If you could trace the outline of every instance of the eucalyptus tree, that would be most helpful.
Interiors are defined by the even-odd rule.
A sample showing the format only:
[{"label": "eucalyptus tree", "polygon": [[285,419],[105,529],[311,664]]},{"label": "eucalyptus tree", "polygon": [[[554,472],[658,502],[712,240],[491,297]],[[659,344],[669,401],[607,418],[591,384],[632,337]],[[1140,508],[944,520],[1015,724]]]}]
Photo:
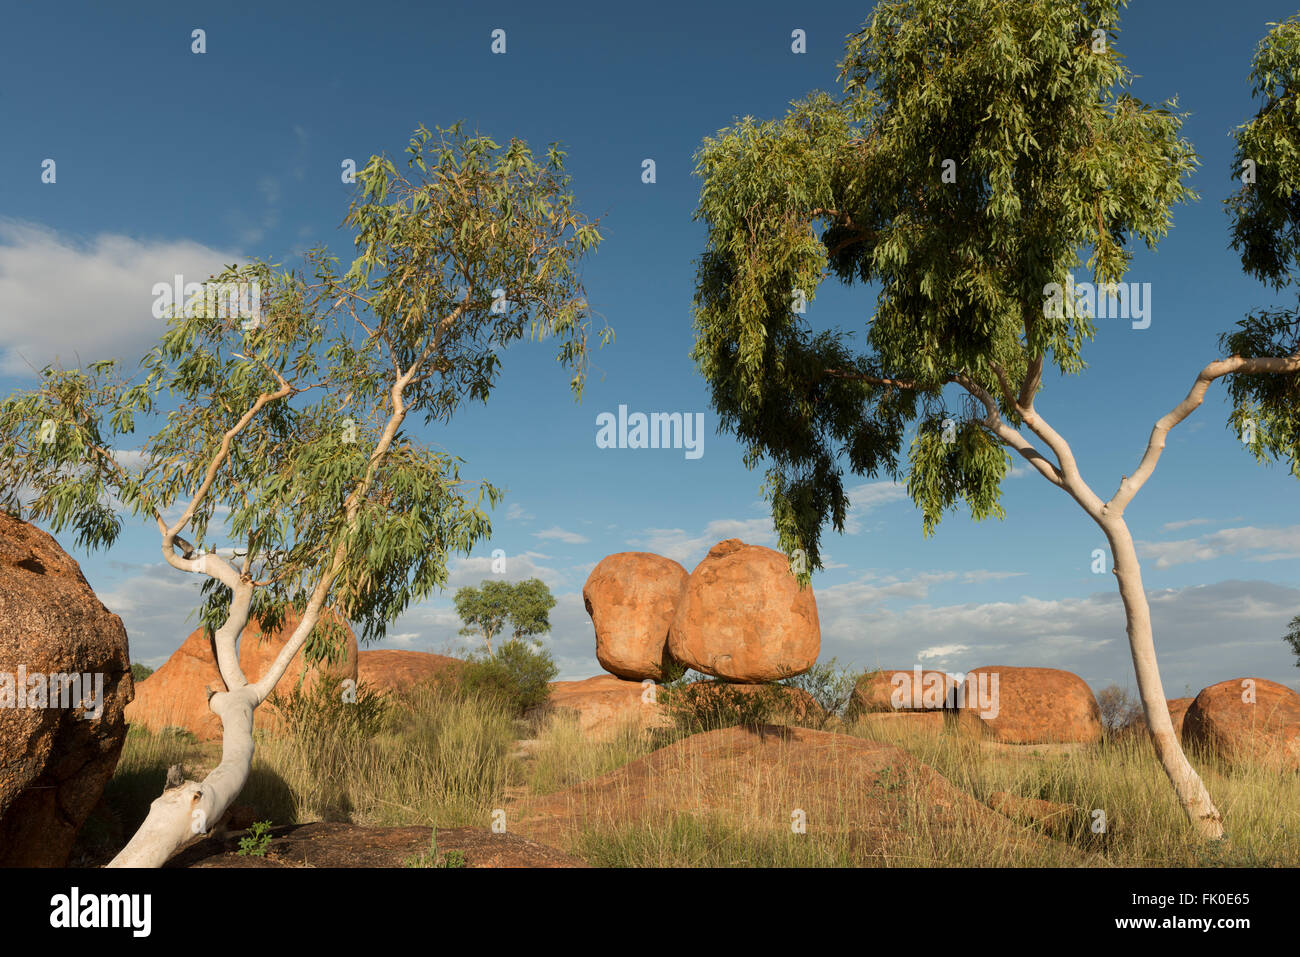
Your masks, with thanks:
[{"label": "eucalyptus tree", "polygon": [[463,624],[460,634],[480,636],[484,640],[489,657],[495,657],[492,647],[492,639],[508,625],[512,628],[512,639],[518,640],[543,634],[550,630],[549,611],[556,603],[547,586],[539,579],[533,578],[514,584],[503,581],[485,580],[478,586],[464,586],[455,593],[454,603]]},{"label": "eucalyptus tree", "polygon": [[[247,781],[253,750],[253,715],[300,650],[317,660],[338,647],[337,615],[357,625],[364,640],[378,639],[395,615],[446,583],[448,560],[491,533],[483,501],[495,504],[502,494],[490,484],[469,485],[459,476],[460,459],[422,443],[411,426],[448,422],[466,401],[486,401],[499,376],[501,349],[526,336],[553,338],[576,399],[582,394],[591,325],[576,268],[600,240],[597,225],[578,213],[558,145],[536,159],[526,144],[466,135],[458,124],[433,135],[421,125],[410,142],[405,173],[383,154],[369,159],[344,223],[353,230],[357,255],[345,273],[323,247],[307,253],[305,270],[280,272],[263,262],[227,267],[217,282],[257,284],[257,318],[220,316],[192,302],[169,318],[159,343],[130,375],[111,359],[80,369],[44,368],[38,386],[0,402],[0,504],[94,548],[111,545],[121,532],[123,512],[157,526],[165,563],[204,580],[201,617],[214,634],[217,662],[226,690],[210,695],[209,706],[223,722],[222,761],[205,779],[167,788],[112,866],[156,866],[222,815]],[[258,677],[242,673],[236,643],[250,617],[266,628],[293,628],[271,666]]]},{"label": "eucalyptus tree", "polygon": [[[1157,754],[1196,833],[1212,839],[1223,835],[1221,816],[1175,737],[1157,665],[1149,608],[1125,511],[1161,458],[1169,431],[1199,406],[1213,381],[1228,376],[1237,419],[1253,416],[1255,452],[1288,458],[1295,473],[1300,434],[1297,422],[1295,319],[1252,319],[1224,339],[1232,354],[1204,366],[1186,398],[1156,421],[1138,463],[1107,498],[1092,489],[1069,444],[1038,407],[1046,369],[1071,377],[1085,369],[1084,347],[1096,329],[1087,303],[1060,292],[1084,251],[1099,289],[1116,291],[1128,268],[1134,239],[1153,247],[1170,226],[1172,205],[1196,197],[1185,182],[1200,160],[1183,138],[1175,101],[1152,107],[1129,94],[1131,75],[1114,48],[1122,0],[881,0],[862,30],[849,37],[840,70],[843,95],[811,94],[774,122],[746,118],[705,140],[695,159],[702,186],[697,215],[708,227],[695,290],[696,358],[723,426],[745,443],[749,467],[767,459],[765,490],[783,549],[819,569],[820,534],[828,523],[842,533],[849,503],[843,472],[904,481],[929,536],[944,513],[964,503],[973,518],[1004,517],[1000,489],[1015,452],[1043,479],[1073,499],[1102,530],[1111,548],[1140,695]],[[821,283],[831,277],[843,284],[878,283],[874,313],[863,336],[811,327],[806,308]],[[1289,157],[1274,205],[1294,201],[1294,139],[1294,72],[1269,67],[1274,86],[1256,124],[1275,119],[1256,156]]]}]

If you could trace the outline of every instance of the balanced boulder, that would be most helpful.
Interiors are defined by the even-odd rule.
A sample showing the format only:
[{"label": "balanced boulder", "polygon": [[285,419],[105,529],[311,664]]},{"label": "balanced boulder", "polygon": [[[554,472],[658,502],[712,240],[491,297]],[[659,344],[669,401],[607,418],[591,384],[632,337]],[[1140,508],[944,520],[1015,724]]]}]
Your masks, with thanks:
[{"label": "balanced boulder", "polygon": [[1100,710],[1091,689],[1081,677],[1066,671],[1047,668],[992,666],[971,670],[957,690],[957,702],[962,726],[979,730],[996,741],[1009,744],[1096,743],[1103,737]]},{"label": "balanced boulder", "polygon": [[1218,683],[1202,690],[1187,710],[1183,725],[1183,741],[1206,748],[1231,765],[1255,763],[1284,770],[1300,770],[1300,694],[1285,686],[1262,678],[1241,678]]},{"label": "balanced boulder", "polygon": [[669,632],[669,653],[678,661],[699,672],[733,682],[762,683],[800,674],[815,664],[820,648],[820,632],[816,604],[811,585],[801,587],[782,553],[730,539],[716,544],[690,575]]},{"label": "balanced boulder", "polygon": [[[175,653],[145,681],[139,684],[136,700],[127,708],[126,721],[159,731],[167,727],[176,727],[189,731],[202,741],[220,739],[222,731],[220,720],[209,708],[207,690],[218,692],[227,690],[216,663],[214,642],[200,627],[190,634]],[[332,678],[356,680],[358,672],[358,652],[355,636],[345,622],[335,617],[333,621],[342,626],[344,643],[343,656],[331,665],[307,667],[301,649],[275,687],[274,693],[281,697],[289,695],[297,688],[308,691],[323,674]],[[251,682],[259,680],[273,662],[297,625],[290,612],[279,632],[263,633],[258,623],[251,619],[242,632],[238,646],[238,660],[246,678]],[[255,726],[268,729],[274,722],[274,708],[267,703],[255,710]]]},{"label": "balanced boulder", "polygon": [[123,712],[133,695],[127,636],[121,619],[98,600],[78,566],[48,533],[14,517],[0,512],[0,867],[65,867],[76,836],[115,770],[127,732]]},{"label": "balanced boulder", "polygon": [[603,668],[618,677],[631,680],[663,680],[671,664],[667,649],[668,632],[689,575],[680,564],[662,556],[645,552],[624,552],[606,556],[592,571],[583,588],[584,604],[595,628],[597,658]]}]

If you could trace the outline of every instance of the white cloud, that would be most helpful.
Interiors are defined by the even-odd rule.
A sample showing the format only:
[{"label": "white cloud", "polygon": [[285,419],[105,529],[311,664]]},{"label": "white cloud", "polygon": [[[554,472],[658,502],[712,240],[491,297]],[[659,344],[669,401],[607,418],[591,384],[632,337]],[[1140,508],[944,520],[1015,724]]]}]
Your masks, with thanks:
[{"label": "white cloud", "polygon": [[1169,531],[1175,531],[1194,526],[1208,524],[1211,519],[1203,518],[1194,518],[1192,519],[1163,523],[1162,529]]},{"label": "white cloud", "polygon": [[1246,555],[1249,561],[1273,561],[1300,557],[1300,524],[1286,527],[1258,528],[1253,526],[1225,529],[1192,539],[1164,542],[1138,542],[1137,547],[1140,558],[1156,558],[1156,567],[1165,568],[1197,561],[1208,561],[1227,555],[1256,552],[1264,554]]},{"label": "white cloud", "polygon": [[590,540],[577,533],[566,530],[557,526],[539,532],[533,533],[535,537],[545,540],[557,540],[569,544],[582,544],[586,543]]},{"label": "white cloud", "polygon": [[773,547],[777,541],[770,517],[751,519],[721,519],[708,522],[702,533],[693,534],[681,529],[644,529],[639,537],[628,539],[628,545],[665,556],[690,567],[704,557],[709,549],[721,541],[737,537],[746,543]]},{"label": "white cloud", "polygon": [[[1012,601],[934,605],[922,602],[927,587],[946,573],[929,573],[910,580],[876,584],[860,582],[818,590],[817,600],[822,629],[822,660],[833,657],[860,667],[909,668],[919,663],[953,672],[989,665],[1053,667],[1075,672],[1096,688],[1112,683],[1134,684],[1123,606],[1117,593],[1098,593],[1082,598],[1044,599],[1028,596]],[[1300,609],[1300,590],[1260,581],[1228,581],[1207,585],[1149,592],[1157,655],[1168,697],[1181,696],[1221,680],[1247,676],[1265,677],[1300,689],[1294,658],[1280,638],[1290,618]],[[885,598],[904,599],[920,595],[909,604],[886,603]]]},{"label": "white cloud", "polygon": [[187,282],[199,282],[242,258],[239,254],[190,241],[148,241],[117,234],[103,234],[84,242],[35,224],[0,217],[0,374],[22,375],[56,360],[65,367],[104,358],[122,358],[132,365],[154,343],[165,327],[152,313],[154,283],[172,282],[174,274],[182,274]]},{"label": "white cloud", "polygon": [[512,503],[507,508],[505,515],[507,520],[532,520],[535,516],[531,513],[527,512],[520,503]]},{"label": "white cloud", "polygon": [[847,490],[850,505],[846,512],[844,532],[849,535],[860,534],[864,529],[863,521],[868,514],[877,509],[894,502],[909,499],[905,485],[892,481],[877,481],[863,484]]}]

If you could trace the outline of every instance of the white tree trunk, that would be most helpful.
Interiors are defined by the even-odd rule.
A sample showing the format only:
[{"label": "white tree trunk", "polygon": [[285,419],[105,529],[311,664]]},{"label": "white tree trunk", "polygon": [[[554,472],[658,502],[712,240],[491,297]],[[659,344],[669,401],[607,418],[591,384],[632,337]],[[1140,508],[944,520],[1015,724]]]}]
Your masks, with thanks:
[{"label": "white tree trunk", "polygon": [[221,720],[223,731],[221,763],[200,782],[188,781],[167,790],[152,802],[149,815],[129,842],[107,867],[159,867],[192,838],[208,831],[225,813],[248,781],[254,751],[253,724],[254,712],[270,693],[304,643],[319,616],[319,597],[309,604],[294,631],[266,673],[255,684],[249,684],[238,664],[236,642],[247,622],[252,587],[243,581],[236,584],[229,618],[215,636],[217,665],[229,690],[212,695],[208,706]]},{"label": "white tree trunk", "polygon": [[152,802],[147,818],[127,845],[107,866],[112,867],[159,867],[194,836],[204,833],[217,822],[235,800],[249,778],[254,748],[253,735],[253,713],[260,701],[254,687],[246,685],[239,689],[214,695],[209,702],[211,708],[221,719],[223,727],[222,762],[200,782],[188,781],[167,791]]},{"label": "white tree trunk", "polygon": [[1126,613],[1128,637],[1140,696],[1150,734],[1159,760],[1173,786],[1187,818],[1200,837],[1215,840],[1223,837],[1222,819],[1201,779],[1187,759],[1174,730],[1157,664],[1148,602],[1144,591],[1139,563],[1129,529],[1122,519],[1109,518],[1099,522],[1112,548],[1113,567]]}]

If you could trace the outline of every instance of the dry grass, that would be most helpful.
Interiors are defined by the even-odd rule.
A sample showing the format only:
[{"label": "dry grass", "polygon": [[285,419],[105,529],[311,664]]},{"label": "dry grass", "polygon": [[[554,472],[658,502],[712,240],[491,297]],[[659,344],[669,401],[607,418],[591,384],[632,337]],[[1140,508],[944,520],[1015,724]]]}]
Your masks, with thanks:
[{"label": "dry grass", "polygon": [[631,722],[617,728],[605,740],[589,741],[579,729],[578,721],[560,712],[550,716],[538,736],[528,764],[527,779],[528,790],[536,794],[545,794],[564,789],[607,773],[649,753],[654,749],[654,741]]},{"label": "dry grass", "polygon": [[1192,840],[1182,811],[1148,741],[1140,737],[1107,741],[1097,747],[1001,747],[957,734],[918,735],[887,725],[863,722],[847,727],[848,733],[898,745],[983,802],[996,790],[1080,808],[1090,821],[1098,808],[1106,814],[1106,832],[1096,836],[1090,830],[1074,839],[1081,846],[1096,846],[1109,863],[1120,866],[1300,866],[1300,774],[1283,772],[1261,765],[1230,769],[1194,749],[1189,755],[1225,819],[1228,845],[1210,846]]},{"label": "dry grass", "polygon": [[893,747],[873,746],[847,736],[772,729],[705,733],[557,794],[522,801],[513,813],[513,829],[532,839],[562,848],[597,865],[645,867],[706,866],[966,866],[977,860],[987,866],[1088,864],[1087,856],[1022,830],[949,786],[946,781]]},{"label": "dry grass", "polygon": [[[1149,743],[1137,738],[1088,747],[1009,748],[950,733],[927,735],[885,723],[833,724],[832,729],[852,737],[896,746],[916,762],[839,751],[809,761],[792,748],[787,756],[726,765],[726,756],[687,748],[675,764],[654,750],[683,737],[680,731],[649,736],[629,727],[600,743],[587,740],[570,720],[551,718],[523,760],[516,757],[520,728],[502,704],[444,684],[389,697],[372,726],[342,727],[328,712],[260,735],[252,776],[240,799],[277,824],[343,819],[366,825],[486,826],[493,808],[510,806],[510,795],[525,794],[511,812],[511,831],[532,802],[555,799],[550,810],[573,825],[550,834],[523,831],[603,866],[1300,866],[1300,775],[1256,766],[1232,770],[1203,755],[1191,755],[1226,820],[1229,844],[1209,846],[1194,842]],[[132,730],[105,799],[118,823],[104,841],[129,836],[162,788],[167,766],[182,762],[193,777],[215,764],[218,748],[175,735]],[[956,790],[984,803],[996,790],[1076,807],[1078,822],[1061,841],[1047,841],[1036,828],[944,808],[945,790],[917,762],[939,772]],[[792,833],[789,816],[796,807],[807,812],[807,834]],[[1089,826],[1094,808],[1106,812],[1106,831],[1097,835]]]}]

